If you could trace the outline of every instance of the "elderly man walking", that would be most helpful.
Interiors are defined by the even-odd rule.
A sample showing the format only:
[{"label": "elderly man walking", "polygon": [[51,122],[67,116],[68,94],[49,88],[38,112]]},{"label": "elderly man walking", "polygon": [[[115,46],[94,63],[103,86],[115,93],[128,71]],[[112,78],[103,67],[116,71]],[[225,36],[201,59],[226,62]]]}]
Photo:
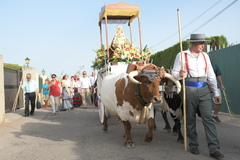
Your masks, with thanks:
[{"label": "elderly man walking", "polygon": [[217,88],[217,84],[216,77],[213,70],[209,57],[207,53],[203,52],[205,45],[206,40],[204,34],[191,34],[189,42],[190,42],[190,47],[188,50],[184,51],[182,55],[185,63],[183,71],[181,68],[181,53],[178,53],[175,60],[173,69],[172,73],[175,78],[180,80],[183,77],[185,77],[186,94],[187,122],[187,134],[189,141],[190,151],[192,154],[199,155],[198,144],[198,135],[196,129],[196,115],[198,109],[202,119],[207,141],[210,155],[212,157],[218,159],[224,158],[224,155],[219,151],[220,149],[219,142],[217,137],[217,133],[212,116],[212,102],[210,92],[207,85],[207,79],[210,84],[214,94],[214,99],[218,102],[220,101],[220,97]]},{"label": "elderly man walking", "polygon": [[[32,80],[31,74],[30,73],[26,74],[26,79],[23,83],[23,85],[21,81],[20,84],[22,84],[22,89],[24,90],[25,94],[25,109],[24,114],[25,112],[24,117],[30,116],[28,115],[34,116],[35,106],[36,95],[38,92],[38,88],[37,84],[35,80]],[[29,100],[31,104],[31,110],[29,113]]]}]

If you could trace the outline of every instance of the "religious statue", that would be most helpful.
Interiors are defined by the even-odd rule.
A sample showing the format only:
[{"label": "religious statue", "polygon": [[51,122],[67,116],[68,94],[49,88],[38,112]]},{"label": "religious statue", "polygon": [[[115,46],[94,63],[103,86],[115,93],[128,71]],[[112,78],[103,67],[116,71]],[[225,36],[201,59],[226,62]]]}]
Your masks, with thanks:
[{"label": "religious statue", "polygon": [[120,47],[126,43],[129,43],[125,36],[123,31],[123,27],[120,25],[118,25],[116,30],[115,35],[112,42],[112,46],[115,48],[117,47],[122,48]]}]

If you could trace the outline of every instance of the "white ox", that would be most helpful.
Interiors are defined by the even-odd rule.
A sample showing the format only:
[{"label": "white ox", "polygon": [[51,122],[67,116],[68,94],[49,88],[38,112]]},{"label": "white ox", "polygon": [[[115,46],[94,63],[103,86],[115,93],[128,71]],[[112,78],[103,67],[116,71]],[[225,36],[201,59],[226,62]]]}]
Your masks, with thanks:
[{"label": "white ox", "polygon": [[174,81],[178,87],[178,91],[182,90],[181,89],[180,83],[174,79],[171,75],[166,73],[158,67],[154,65],[150,64],[142,67],[140,71],[135,70],[130,72],[129,74],[125,73],[120,73],[108,75],[102,78],[98,74],[98,88],[100,96],[100,118],[102,118],[103,125],[103,129],[106,130],[108,129],[107,121],[109,113],[116,116],[121,120],[124,125],[126,138],[125,143],[127,147],[134,147],[134,146],[130,131],[131,129],[131,123],[139,124],[144,123],[148,120],[148,125],[149,129],[145,136],[145,141],[149,142],[152,141],[153,135],[154,121],[154,117],[152,103],[159,102],[162,100],[159,90],[159,84],[161,80],[164,76]]}]

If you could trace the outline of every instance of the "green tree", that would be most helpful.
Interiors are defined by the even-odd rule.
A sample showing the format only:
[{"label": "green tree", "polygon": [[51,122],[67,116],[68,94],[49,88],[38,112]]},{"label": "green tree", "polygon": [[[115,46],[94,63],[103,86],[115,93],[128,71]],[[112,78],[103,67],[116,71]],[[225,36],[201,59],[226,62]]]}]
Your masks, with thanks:
[{"label": "green tree", "polygon": [[210,50],[212,51],[227,47],[228,45],[227,38],[225,36],[221,35],[222,36],[213,36],[208,38],[209,41],[210,39],[209,45],[210,43]]}]

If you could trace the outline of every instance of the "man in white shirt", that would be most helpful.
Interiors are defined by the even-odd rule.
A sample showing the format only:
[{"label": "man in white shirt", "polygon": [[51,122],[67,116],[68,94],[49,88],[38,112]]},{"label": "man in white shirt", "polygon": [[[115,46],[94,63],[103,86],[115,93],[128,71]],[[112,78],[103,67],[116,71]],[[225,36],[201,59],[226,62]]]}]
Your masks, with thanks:
[{"label": "man in white shirt", "polygon": [[217,84],[216,77],[214,72],[208,55],[203,50],[205,46],[206,39],[204,34],[191,34],[190,41],[190,47],[188,50],[184,51],[182,55],[185,63],[183,71],[181,68],[181,53],[178,53],[175,60],[173,69],[172,74],[175,78],[180,80],[184,75],[185,79],[186,91],[187,127],[187,134],[189,141],[190,151],[192,154],[199,155],[198,144],[198,136],[196,130],[196,115],[198,109],[202,119],[208,145],[210,156],[217,159],[224,158],[224,155],[220,151],[219,143],[216,130],[214,123],[212,119],[212,102],[210,92],[206,83],[207,79],[213,90],[215,100],[218,102],[220,101],[220,97],[217,88]]},{"label": "man in white shirt", "polygon": [[89,97],[90,93],[89,89],[91,88],[91,85],[89,77],[87,77],[87,72],[85,71],[83,71],[83,78],[80,78],[80,86],[82,90],[82,100],[85,107],[86,109],[87,107],[87,98]]},{"label": "man in white shirt", "polygon": [[[24,90],[25,94],[25,109],[24,113],[25,111],[24,117],[28,117],[29,115],[34,116],[35,107],[35,103],[36,97],[38,90],[38,86],[35,80],[32,80],[31,74],[30,73],[26,74],[26,79],[23,83],[23,85],[21,80],[20,85],[22,84],[22,89]],[[29,100],[31,104],[31,110],[29,113]]]}]

